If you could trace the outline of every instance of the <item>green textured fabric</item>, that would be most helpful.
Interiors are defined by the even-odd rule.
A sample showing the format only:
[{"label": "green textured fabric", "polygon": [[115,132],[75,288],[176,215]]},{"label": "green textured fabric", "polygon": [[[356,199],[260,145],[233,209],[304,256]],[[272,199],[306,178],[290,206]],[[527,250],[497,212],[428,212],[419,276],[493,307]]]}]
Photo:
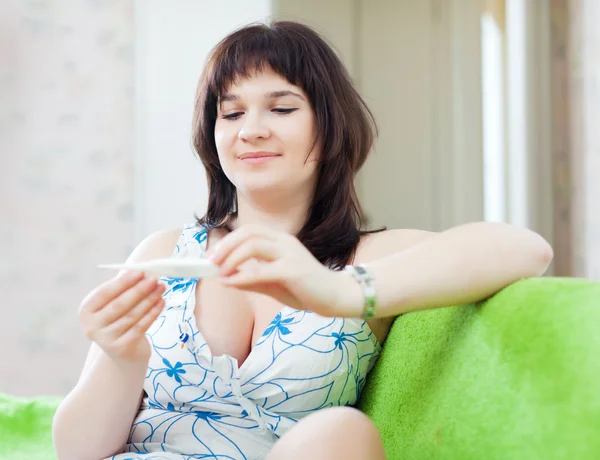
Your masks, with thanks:
[{"label": "green textured fabric", "polygon": [[[370,375],[360,406],[376,423],[383,437],[389,460],[435,459],[486,460],[505,459],[550,460],[560,459],[577,460],[600,460],[600,284],[578,279],[543,278],[526,280],[512,285],[479,306],[462,306],[408,314],[397,319],[387,340],[380,360]],[[59,400],[51,398],[20,399],[0,395],[0,460],[55,460],[51,439],[51,419]]]},{"label": "green textured fabric", "polygon": [[600,284],[574,278],[537,278],[515,283],[480,305],[462,306],[407,314],[397,319],[388,338],[378,364],[370,375],[360,406],[376,423],[382,435],[389,460],[457,459],[598,460],[600,456]]},{"label": "green textured fabric", "polygon": [[52,442],[51,431],[52,417],[60,401],[58,398],[42,397],[30,399],[12,397],[0,394],[0,460],[55,460],[55,456]]}]

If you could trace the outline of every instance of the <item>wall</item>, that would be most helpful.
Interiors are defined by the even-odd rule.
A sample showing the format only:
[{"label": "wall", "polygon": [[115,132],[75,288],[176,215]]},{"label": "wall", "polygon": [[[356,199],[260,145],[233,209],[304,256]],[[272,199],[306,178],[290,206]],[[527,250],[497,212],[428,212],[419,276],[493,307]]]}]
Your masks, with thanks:
[{"label": "wall", "polygon": [[136,217],[135,240],[138,241],[148,234],[164,227],[176,227],[193,221],[193,212],[204,213],[207,196],[204,169],[194,155],[191,146],[191,128],[196,86],[209,51],[228,33],[247,23],[264,20],[271,14],[271,1],[265,0],[216,2],[208,0],[178,0],[176,9],[172,3],[161,0],[139,0],[135,2],[136,48],[136,69],[135,76],[136,98],[136,184],[135,203]]},{"label": "wall", "polygon": [[569,0],[569,52],[570,91],[572,99],[571,126],[571,141],[573,198],[574,260],[573,275],[600,281],[600,214],[599,210],[600,190],[600,132],[597,127],[600,122],[600,32],[598,25],[600,18],[600,3],[595,0]]},{"label": "wall", "polygon": [[556,274],[560,276],[578,276],[600,281],[600,214],[597,209],[600,196],[600,133],[597,128],[600,117],[600,65],[598,59],[600,52],[600,32],[597,26],[600,16],[600,4],[594,0],[551,0],[552,96],[552,134],[554,150],[555,254]]},{"label": "wall", "polygon": [[0,9],[0,230],[0,289],[4,316],[0,324],[0,391],[22,395],[66,393],[78,374],[88,346],[77,323],[77,307],[85,294],[107,276],[94,266],[102,262],[123,260],[131,250],[133,225],[133,10],[131,1],[34,1],[4,0]]}]

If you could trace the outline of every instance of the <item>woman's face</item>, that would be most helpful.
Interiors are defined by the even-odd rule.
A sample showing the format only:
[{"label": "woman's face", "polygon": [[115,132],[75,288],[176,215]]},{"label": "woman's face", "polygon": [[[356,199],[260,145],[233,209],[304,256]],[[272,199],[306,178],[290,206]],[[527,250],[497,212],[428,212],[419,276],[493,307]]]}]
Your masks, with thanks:
[{"label": "woman's face", "polygon": [[283,197],[292,192],[312,195],[317,173],[317,161],[320,154],[318,144],[310,151],[316,134],[316,119],[308,98],[301,88],[291,84],[285,79],[269,69],[237,82],[227,88],[218,104],[215,128],[215,140],[221,166],[225,174],[241,193],[271,192]]}]

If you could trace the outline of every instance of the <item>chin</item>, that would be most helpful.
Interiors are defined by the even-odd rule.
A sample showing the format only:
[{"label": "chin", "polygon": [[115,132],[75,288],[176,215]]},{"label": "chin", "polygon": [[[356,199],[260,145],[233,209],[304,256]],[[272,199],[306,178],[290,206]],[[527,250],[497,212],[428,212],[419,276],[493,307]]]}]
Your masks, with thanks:
[{"label": "chin", "polygon": [[246,177],[243,181],[239,181],[236,187],[239,191],[247,195],[267,193],[273,194],[284,190],[289,187],[289,181],[282,180],[281,178],[268,177],[260,178],[259,177],[251,178]]}]

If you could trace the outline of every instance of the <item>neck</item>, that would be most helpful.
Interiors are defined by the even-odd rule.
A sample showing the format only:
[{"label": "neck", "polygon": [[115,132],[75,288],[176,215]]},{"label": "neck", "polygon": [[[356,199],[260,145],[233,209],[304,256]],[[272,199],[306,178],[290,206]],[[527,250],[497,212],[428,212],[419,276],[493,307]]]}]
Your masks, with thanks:
[{"label": "neck", "polygon": [[282,231],[294,235],[298,233],[304,225],[308,217],[309,205],[310,202],[309,197],[305,197],[299,194],[282,199],[279,195],[277,200],[271,200],[267,199],[258,201],[257,197],[249,197],[238,192],[237,201],[238,205],[237,216],[232,226],[234,229],[244,225],[252,224],[265,226],[272,229]]}]

